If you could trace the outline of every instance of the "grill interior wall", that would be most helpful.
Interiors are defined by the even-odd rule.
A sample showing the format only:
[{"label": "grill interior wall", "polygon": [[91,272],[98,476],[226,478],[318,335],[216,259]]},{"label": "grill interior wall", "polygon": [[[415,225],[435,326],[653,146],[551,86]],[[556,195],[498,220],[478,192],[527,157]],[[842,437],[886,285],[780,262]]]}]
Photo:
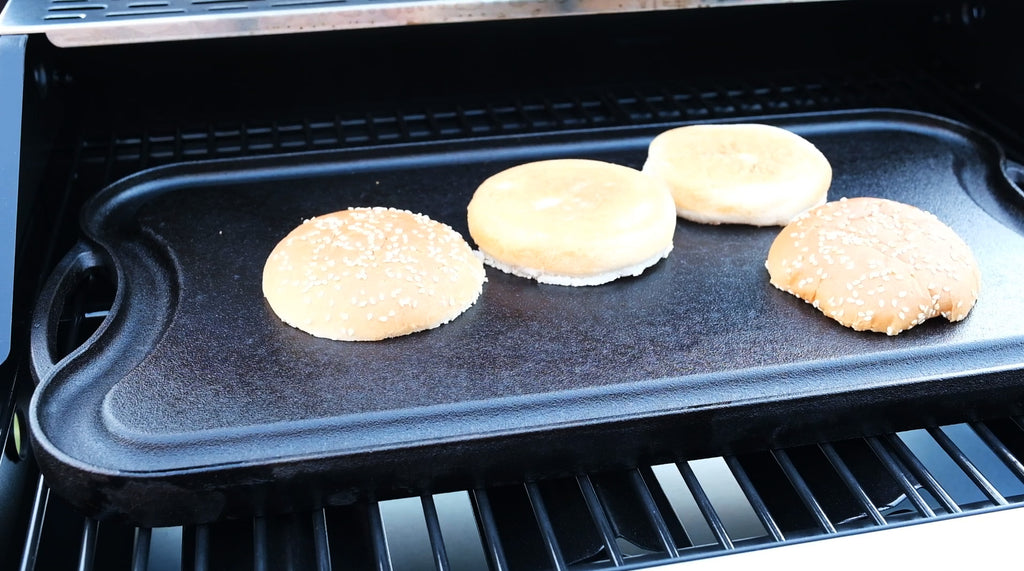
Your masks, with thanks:
[{"label": "grill interior wall", "polygon": [[[997,83],[978,93],[983,71],[969,65],[986,53],[975,45],[985,26],[996,26],[1006,16],[990,6],[980,22],[963,22],[960,3],[910,2],[902,3],[839,2],[474,24],[421,26],[391,29],[96,48],[56,49],[37,37],[29,44],[28,105],[38,105],[27,117],[27,181],[40,188],[21,192],[36,199],[43,192],[41,211],[25,212],[23,231],[35,220],[52,220],[59,229],[69,228],[82,199],[113,179],[150,166],[180,160],[613,125],[736,117],[853,107],[896,106],[937,112],[969,120],[996,119],[992,128],[1018,146],[1019,110],[1002,107],[1013,101]],[[61,198],[76,151],[86,160],[111,160],[103,179],[75,185],[75,195],[65,204]],[[21,238],[22,244],[47,242],[47,235]],[[33,173],[44,173],[47,178],[36,185]],[[68,236],[53,251],[66,250]],[[989,71],[993,79],[1007,75]]]}]

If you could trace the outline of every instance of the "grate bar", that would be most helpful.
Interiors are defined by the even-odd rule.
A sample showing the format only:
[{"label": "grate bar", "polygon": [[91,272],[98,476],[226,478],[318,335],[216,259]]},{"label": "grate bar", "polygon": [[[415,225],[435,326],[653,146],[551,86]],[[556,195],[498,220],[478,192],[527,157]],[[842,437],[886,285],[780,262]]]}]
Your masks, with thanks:
[{"label": "grate bar", "polygon": [[[62,224],[69,218],[73,219],[77,213],[69,213],[72,195],[78,177],[70,176],[64,185],[60,194],[60,203],[52,215],[53,224]],[[71,173],[78,173],[82,171],[83,160],[83,153],[86,141],[79,137],[73,148],[71,160]],[[47,241],[41,260],[45,267],[52,267],[56,259],[63,254],[56,251],[59,241],[51,239]],[[40,280],[46,279],[41,275]]]},{"label": "grate bar", "polygon": [[1002,506],[1008,505],[1008,502],[988,479],[981,472],[943,430],[939,428],[929,428],[928,432],[942,448],[967,475],[995,504]]},{"label": "grate bar", "polygon": [[368,140],[371,144],[376,144],[380,143],[380,138],[377,127],[375,117],[368,112],[365,115],[365,120],[364,124],[366,128]]},{"label": "grate bar", "polygon": [[566,563],[557,539],[552,522],[540,492],[539,488],[535,482],[526,482],[525,488],[530,504],[550,560],[555,571],[567,571],[568,567]]},{"label": "grate bar", "polygon": [[858,481],[846,463],[835,449],[830,443],[823,443],[818,446],[837,472],[841,479],[854,496],[860,505],[864,508],[865,512],[874,522],[877,526],[883,526],[887,523],[884,517],[871,500],[867,493]]},{"label": "grate bar", "polygon": [[614,118],[612,122],[618,124],[628,124],[634,121],[628,112],[624,110],[618,98],[614,96],[611,92],[605,92],[600,97],[600,101],[603,107],[609,110],[609,112]]},{"label": "grate bar", "polygon": [[35,567],[46,509],[49,498],[49,489],[41,475],[38,480],[31,513],[28,525],[22,556],[19,567],[19,571],[32,571]]},{"label": "grate bar", "polygon": [[525,105],[518,97],[514,102],[513,105],[518,116],[521,120],[523,125],[525,125],[525,130],[531,132],[542,131],[535,126],[535,122],[531,119]]},{"label": "grate bar", "polygon": [[239,150],[243,155],[247,155],[251,154],[249,135],[249,130],[247,127],[246,122],[243,121],[239,128]]},{"label": "grate bar", "polygon": [[326,511],[323,509],[317,509],[312,514],[313,542],[317,568],[318,571],[331,571],[332,567],[330,555],[330,549],[326,518]]},{"label": "grate bar", "polygon": [[720,84],[712,84],[713,90],[720,95],[720,101],[722,102],[723,114],[730,116],[738,115],[743,113],[742,105],[738,104],[735,97],[731,92],[729,88]]},{"label": "grate bar", "polygon": [[505,125],[498,116],[497,112],[496,112],[492,103],[487,103],[484,107],[485,114],[493,128],[495,134],[501,134],[505,132]]},{"label": "grate bar", "polygon": [[369,527],[370,539],[375,559],[375,568],[379,571],[392,571],[392,567],[387,544],[379,503],[373,502],[368,507],[367,512]]},{"label": "grate bar", "polygon": [[204,135],[206,146],[206,155],[212,157],[218,157],[218,152],[216,142],[216,138],[214,125],[212,123],[207,125]]},{"label": "grate bar", "polygon": [[131,571],[147,571],[148,565],[152,533],[150,528],[137,528],[136,531],[133,549],[131,567]]},{"label": "grate bar", "polygon": [[[345,143],[345,137],[343,121],[341,115],[336,113],[333,117],[332,121],[334,129],[334,133],[337,140],[337,147],[342,147]],[[245,136],[245,131],[243,128],[242,135]]]},{"label": "grate bar", "polygon": [[508,571],[508,565],[500,539],[493,509],[487,491],[480,489],[473,489],[470,495],[483,540],[487,558],[494,571]]},{"label": "grate bar", "polygon": [[[772,108],[772,101],[764,94],[769,91],[763,88],[759,88],[754,85],[744,81],[741,85],[749,100],[753,105],[744,107],[751,107],[754,113],[768,113]],[[749,108],[746,112],[751,112]]]},{"label": "grate bar", "polygon": [[281,135],[282,135],[280,127],[278,121],[272,121],[270,129],[272,143],[271,146],[274,152],[280,152],[282,149]]},{"label": "grate bar", "polygon": [[598,496],[592,481],[588,475],[582,474],[577,476],[577,481],[592,519],[596,525],[614,566],[618,567],[624,565],[624,560],[621,550],[616,542],[616,538],[607,514]]},{"label": "grate bar", "polygon": [[804,479],[799,473],[788,454],[782,449],[771,451],[783,472],[789,480],[798,496],[814,517],[823,531],[828,534],[833,534],[837,531]]},{"label": "grate bar", "polygon": [[[656,92],[661,98],[664,103],[664,107],[668,109],[668,112],[664,109],[656,107],[651,101],[651,97],[634,89],[633,93],[638,104],[645,112],[650,114],[651,118],[656,121],[665,119],[666,115],[670,117],[687,117],[687,111],[679,102],[671,91],[667,88],[662,88]],[[674,115],[672,111],[676,112]]]},{"label": "grate bar", "polygon": [[270,571],[267,566],[269,562],[270,556],[268,549],[269,538],[268,537],[268,525],[265,517],[256,517],[253,521],[253,545],[254,571]]},{"label": "grate bar", "polygon": [[306,148],[314,148],[314,142],[313,129],[308,118],[302,118],[302,129],[303,133],[304,141]]},{"label": "grate bar", "polygon": [[209,571],[210,567],[210,526],[206,525],[197,525],[195,531],[195,535],[196,553],[193,564],[194,571]]},{"label": "grate bar", "polygon": [[175,133],[172,154],[174,161],[177,162],[183,160],[184,150],[184,135],[181,126],[176,124],[175,127]]},{"label": "grate bar", "polygon": [[[110,138],[106,145],[106,156],[103,162],[104,166],[104,170],[102,180],[104,186],[114,181],[115,177],[114,171],[116,162],[117,134],[112,130],[110,134]],[[177,140],[181,140],[180,135]]]},{"label": "grate bar", "polygon": [[775,542],[785,542],[785,537],[781,529],[772,516],[767,506],[756,489],[749,475],[735,456],[723,457],[729,467],[742,491],[765,529],[771,536]]},{"label": "grate bar", "polygon": [[922,482],[925,486],[950,513],[962,513],[961,509],[933,475],[896,434],[888,434],[886,438],[896,453]]},{"label": "grate bar", "polygon": [[734,545],[722,521],[692,469],[687,462],[679,462],[676,466],[687,486],[690,490],[704,519],[708,523],[717,542],[723,549],[730,550],[734,549]]},{"label": "grate bar", "polygon": [[564,130],[566,127],[566,123],[564,118],[560,114],[552,102],[550,98],[545,97],[543,100],[543,108],[546,115],[555,126],[555,130]]},{"label": "grate bar", "polygon": [[394,115],[395,121],[401,140],[409,140],[411,137],[411,133],[409,129],[405,114],[399,109],[397,109]]},{"label": "grate bar", "polygon": [[210,537],[209,525],[197,525],[194,529],[194,548],[193,571],[209,571]]},{"label": "grate bar", "polygon": [[865,440],[873,452],[890,474],[897,482],[907,497],[923,516],[930,518],[935,517],[935,513],[920,494],[909,478],[906,471],[892,454],[877,437],[870,437]]},{"label": "grate bar", "polygon": [[473,133],[473,129],[463,107],[460,105],[456,107],[456,115],[458,118],[458,123],[461,130],[461,136],[471,136]]},{"label": "grate bar", "polygon": [[581,98],[578,96],[571,97],[571,106],[573,110],[573,114],[577,117],[581,118],[586,129],[595,126],[595,119],[592,113],[590,113],[584,105]]},{"label": "grate bar", "polygon": [[713,97],[717,95],[715,91],[712,96],[707,96],[696,86],[689,86],[682,89],[679,93],[684,93],[689,96],[688,101],[696,102],[698,106],[691,108],[686,108],[687,117],[694,115],[702,117],[727,117],[729,114],[717,112],[714,105],[709,102]]},{"label": "grate bar", "polygon": [[451,568],[446,551],[445,544],[442,535],[436,507],[432,496],[428,495],[424,495],[420,497],[435,565],[437,571],[450,571]]},{"label": "grate bar", "polygon": [[431,137],[436,139],[441,137],[442,130],[438,122],[437,117],[430,109],[424,109],[424,119],[431,134]]},{"label": "grate bar", "polygon": [[139,154],[138,158],[139,162],[138,170],[145,170],[149,165],[149,160],[151,152],[151,137],[148,128],[144,128],[139,144]]},{"label": "grate bar", "polygon": [[975,422],[970,425],[975,432],[982,440],[1011,471],[1015,474],[1017,478],[1024,482],[1024,465],[1003,442],[998,439],[988,426],[982,423]]},{"label": "grate bar", "polygon": [[637,491],[647,515],[655,528],[660,543],[670,558],[677,558],[680,554],[679,549],[663,516],[646,482],[653,482],[657,481],[650,467],[644,467],[630,471],[630,477]]},{"label": "grate bar", "polygon": [[91,571],[95,557],[98,528],[98,522],[92,518],[85,518],[83,526],[77,569],[79,571]]}]

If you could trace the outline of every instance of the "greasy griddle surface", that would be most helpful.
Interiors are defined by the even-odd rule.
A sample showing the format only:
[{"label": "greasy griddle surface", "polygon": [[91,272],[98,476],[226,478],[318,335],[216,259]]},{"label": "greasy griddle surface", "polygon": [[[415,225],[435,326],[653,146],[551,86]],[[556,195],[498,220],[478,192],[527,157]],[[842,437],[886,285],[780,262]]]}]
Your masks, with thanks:
[{"label": "greasy griddle surface", "polygon": [[[84,227],[116,265],[125,300],[110,319],[147,341],[139,345],[100,334],[76,359],[86,364],[59,366],[37,394],[39,435],[65,454],[105,468],[143,472],[307,456],[313,458],[432,442],[459,442],[482,436],[505,438],[553,427],[638,419],[646,416],[891,386],[929,378],[953,377],[989,363],[999,366],[1024,334],[1024,306],[1019,281],[1024,244],[1010,188],[1002,177],[998,148],[965,128],[931,117],[880,111],[765,120],[805,135],[829,158],[835,174],[829,197],[880,196],[923,207],[950,225],[974,249],[984,277],[980,302],[964,323],[933,320],[897,337],[851,331],[769,284],[763,261],[779,227],[709,226],[679,221],[671,256],[640,276],[596,287],[574,288],[538,284],[488,268],[482,298],[463,315],[441,328],[381,342],[336,342],[313,337],[281,323],[261,296],[263,262],[278,241],[305,218],[354,206],[388,206],[420,212],[449,224],[468,238],[465,208],[478,183],[500,170],[531,159],[584,156],[640,168],[650,139],[665,127],[319,154],[186,165],[131,178],[102,193],[84,212]],[[132,284],[137,274],[170,280],[168,296],[152,296]]]}]

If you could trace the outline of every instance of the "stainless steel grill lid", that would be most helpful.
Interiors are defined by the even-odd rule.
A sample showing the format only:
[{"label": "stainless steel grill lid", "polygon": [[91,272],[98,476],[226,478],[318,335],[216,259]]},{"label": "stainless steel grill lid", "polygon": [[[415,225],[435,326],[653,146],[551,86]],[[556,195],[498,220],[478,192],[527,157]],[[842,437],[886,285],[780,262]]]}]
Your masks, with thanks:
[{"label": "stainless steel grill lid", "polygon": [[[0,35],[45,33],[53,43],[65,47],[278,34],[430,24],[688,9],[740,5],[775,4],[784,0],[682,0],[667,2],[640,0],[368,0],[52,0],[46,3],[28,0],[10,0],[0,19]],[[797,0],[806,2],[831,0]]]}]

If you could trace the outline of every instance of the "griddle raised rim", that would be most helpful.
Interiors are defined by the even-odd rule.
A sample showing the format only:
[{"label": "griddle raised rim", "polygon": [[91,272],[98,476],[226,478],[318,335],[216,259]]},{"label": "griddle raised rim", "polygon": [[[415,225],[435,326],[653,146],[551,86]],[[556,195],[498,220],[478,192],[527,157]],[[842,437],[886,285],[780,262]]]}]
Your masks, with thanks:
[{"label": "griddle raised rim", "polygon": [[[999,157],[1002,170],[1009,167],[1000,145],[987,135],[959,122],[934,114],[898,109],[875,108],[707,121],[699,123],[765,122],[786,124],[810,121],[808,132],[826,127],[812,124],[816,118],[827,117],[839,120],[856,120],[883,124],[890,120],[909,123],[916,118],[921,121],[913,127],[927,133],[941,128],[986,145]],[[100,192],[92,201],[110,209],[122,200],[132,200],[133,191],[120,200],[109,201],[104,198],[107,194],[117,195],[126,187],[146,188],[150,183],[173,189],[179,172],[195,174],[226,164],[244,163],[245,167],[234,172],[231,178],[235,183],[265,176],[261,172],[264,162],[274,162],[289,153],[264,157],[212,159],[153,167],[122,179]],[[925,383],[939,379],[967,379],[991,375],[1011,375],[1024,368],[1024,357],[1017,354],[1021,339],[1009,337],[991,345],[996,361],[971,361],[970,365],[955,372],[922,366],[918,356],[931,352],[927,349],[904,349],[891,353],[890,366],[900,367],[913,362],[918,373],[905,379],[906,384]],[[475,402],[466,402],[456,405],[420,407],[413,417],[391,411],[365,414],[365,418],[355,423],[339,423],[337,419],[320,419],[312,424],[317,431],[329,428],[341,431],[363,424],[390,423],[398,433],[416,434],[419,415],[431,416],[434,408],[449,412],[453,408],[470,415],[488,406]],[[110,321],[106,320],[86,342],[56,363],[46,362],[47,341],[42,336],[45,328],[34,328],[32,364],[36,382],[42,384],[89,348],[93,340],[103,335]],[[420,162],[418,149],[430,154],[441,152],[477,156],[475,149],[481,142],[509,140],[506,135],[477,138],[471,148],[466,141],[410,143],[391,146],[408,168]],[[564,146],[575,146],[594,132],[591,128],[516,137],[516,148],[528,155],[536,154],[540,147],[551,153]],[[605,386],[592,392],[616,396],[624,404],[638,393],[649,395],[678,391],[677,379],[659,379],[639,383],[643,385],[662,384],[637,390],[638,383],[631,382]],[[551,409],[553,404],[577,399],[581,391],[575,390],[565,394],[555,392],[506,397],[510,404],[525,410]],[[537,431],[568,429],[627,421],[638,412],[627,407],[612,415],[595,417],[584,423],[559,421],[554,413],[551,422],[542,422],[530,427]],[[212,445],[246,439],[258,434],[266,438],[290,432],[291,426],[267,432],[265,426],[250,430],[237,427],[197,431],[213,439]],[[823,374],[829,370],[829,364],[810,362],[792,366],[768,366],[763,368],[764,375],[786,384],[786,377],[795,370]],[[302,164],[276,169],[283,177],[321,168],[317,157],[336,155],[338,150],[294,152],[303,159]],[[621,133],[624,139],[650,137],[636,133],[678,126],[679,121],[662,124],[601,128],[596,149],[609,134]],[[137,444],[157,449],[177,446],[175,439],[165,436],[154,437],[118,426],[118,430]],[[101,473],[128,475],[134,471],[119,469],[111,470],[71,458],[44,439],[38,442],[67,464],[90,468]],[[704,409],[705,405],[677,400],[670,405],[646,410],[651,417]],[[864,378],[860,370],[875,367],[876,355],[848,359],[849,368],[836,378]],[[714,383],[739,375],[735,370],[691,376],[687,382]],[[354,157],[351,164],[370,169],[379,159],[361,159],[358,155],[364,148],[350,148],[341,152]],[[420,435],[390,441],[395,446],[433,444],[434,439]],[[751,402],[775,402],[758,395],[737,394],[731,404],[740,408]],[[786,399],[805,399],[823,395],[815,391],[786,392]],[[358,454],[382,447],[354,445],[346,448],[345,453]],[[482,431],[470,439],[501,437],[505,431]],[[200,468],[237,465],[230,462],[206,464]],[[105,245],[90,254],[106,258]],[[296,456],[279,456],[278,460],[293,460],[305,457],[300,454]],[[985,209],[993,219],[1005,223],[1005,218]],[[1021,233],[1021,226],[1006,225],[1008,229]],[[871,388],[863,383],[855,387],[855,391]],[[30,418],[38,411],[33,401]],[[200,466],[194,466],[181,470],[186,473]],[[116,300],[110,314],[118,312]],[[83,209],[83,223],[90,206]],[[1018,190],[1011,181],[1006,180],[1013,190]],[[162,474],[179,470],[157,470]],[[97,231],[85,224],[88,233]],[[515,157],[514,150],[505,157]],[[436,414],[439,421],[445,414]],[[371,152],[377,147],[365,147]],[[525,432],[518,428],[511,432]]]}]

